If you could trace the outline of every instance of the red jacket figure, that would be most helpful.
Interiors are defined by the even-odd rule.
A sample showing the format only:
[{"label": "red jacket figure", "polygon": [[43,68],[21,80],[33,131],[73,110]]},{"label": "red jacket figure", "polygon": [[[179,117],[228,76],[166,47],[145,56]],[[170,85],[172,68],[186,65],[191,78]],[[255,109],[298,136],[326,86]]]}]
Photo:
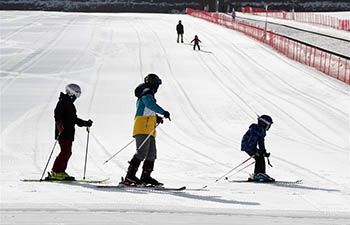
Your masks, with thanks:
[{"label": "red jacket figure", "polygon": [[199,51],[200,49],[199,42],[201,42],[196,34],[195,37],[191,42],[191,43],[194,42],[193,50],[194,48],[194,51],[196,46],[197,46]]}]

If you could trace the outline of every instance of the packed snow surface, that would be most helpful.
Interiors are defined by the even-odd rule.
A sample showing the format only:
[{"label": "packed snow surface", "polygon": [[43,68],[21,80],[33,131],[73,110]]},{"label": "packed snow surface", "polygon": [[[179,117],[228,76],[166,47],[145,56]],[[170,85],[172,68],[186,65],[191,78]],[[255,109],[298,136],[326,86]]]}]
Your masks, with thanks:
[{"label": "packed snow surface", "polygon": [[[311,68],[288,59],[266,46],[242,34],[199,19],[184,15],[146,14],[94,14],[47,12],[1,11],[0,15],[1,161],[1,224],[206,224],[308,224],[350,224],[349,148],[349,85],[329,77]],[[40,178],[54,144],[54,124],[53,113],[59,94],[68,83],[78,83],[82,88],[82,95],[75,103],[80,118],[94,120],[89,143],[86,179],[110,178],[110,185],[116,185],[125,174],[128,163],[135,151],[134,143],[105,165],[107,159],[131,141],[136,99],[134,89],[148,73],[157,73],[163,82],[156,95],[157,103],[171,113],[171,121],[165,121],[157,130],[157,143],[158,155],[153,176],[170,187],[186,186],[192,188],[208,187],[202,191],[165,192],[134,190],[102,189],[90,184],[29,183],[19,181],[25,178]],[[302,185],[230,183],[224,179],[214,182],[234,167],[247,159],[248,155],[240,151],[240,141],[250,124],[256,122],[257,115],[269,114],[275,122],[266,137],[266,148],[271,154],[272,167],[267,167],[267,173],[278,180],[304,180]],[[72,157],[69,162],[67,172],[82,179],[87,138],[86,128],[77,128]],[[185,44],[177,44],[175,26],[181,19],[185,28]],[[245,180],[253,170],[252,165],[228,179]],[[190,42],[196,34],[200,37],[202,51],[194,51]],[[59,150],[57,145],[47,170],[50,170]]]}]

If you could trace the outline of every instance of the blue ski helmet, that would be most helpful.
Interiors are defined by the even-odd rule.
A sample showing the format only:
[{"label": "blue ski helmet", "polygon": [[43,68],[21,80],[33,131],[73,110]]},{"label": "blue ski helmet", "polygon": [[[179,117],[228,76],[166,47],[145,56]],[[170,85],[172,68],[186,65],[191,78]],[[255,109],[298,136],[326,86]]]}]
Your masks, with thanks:
[{"label": "blue ski helmet", "polygon": [[269,130],[269,129],[273,123],[272,118],[270,116],[266,115],[261,115],[263,116],[259,116],[258,119],[258,124],[262,126],[265,130]]}]

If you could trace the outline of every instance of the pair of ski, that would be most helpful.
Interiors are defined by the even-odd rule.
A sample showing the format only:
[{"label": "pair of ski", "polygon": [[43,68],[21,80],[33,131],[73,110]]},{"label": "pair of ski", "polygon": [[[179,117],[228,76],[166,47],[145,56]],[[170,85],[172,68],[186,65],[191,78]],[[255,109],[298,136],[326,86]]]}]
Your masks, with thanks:
[{"label": "pair of ski", "polygon": [[243,183],[247,182],[254,183],[262,183],[269,184],[267,183],[276,184],[292,185],[294,184],[302,184],[302,180],[290,181],[277,180],[271,181],[262,181],[247,179],[249,180],[228,180],[229,183]]},{"label": "pair of ski", "polygon": [[128,185],[124,184],[124,179],[125,178],[121,177],[121,182],[117,185],[100,185],[96,186],[99,188],[118,189],[133,189],[142,190],[165,191],[182,191],[186,189],[186,186],[178,187],[172,188],[174,187],[165,187],[161,185],[148,185],[144,184],[140,185],[134,185],[136,184]]},{"label": "pair of ski", "polygon": [[67,179],[61,179],[63,180],[55,179],[42,179],[44,180],[36,179],[24,179],[20,181],[27,182],[49,182],[66,183],[83,183],[100,184],[107,183],[109,180],[109,178],[106,179],[98,180],[88,180],[82,179],[84,180]]},{"label": "pair of ski", "polygon": [[[179,187],[174,187],[152,186],[148,186],[142,185],[138,186],[134,185],[128,185],[120,184],[116,186],[110,185],[99,185],[95,187],[99,188],[120,189],[133,189],[144,190],[165,191],[182,191],[186,189],[186,187],[185,186]],[[108,182],[109,178],[105,179],[99,180],[77,180],[65,179],[61,180],[55,179],[42,179],[44,180],[36,179],[24,179],[20,181],[27,182],[46,182],[67,183],[81,183],[100,184],[104,184]]]}]

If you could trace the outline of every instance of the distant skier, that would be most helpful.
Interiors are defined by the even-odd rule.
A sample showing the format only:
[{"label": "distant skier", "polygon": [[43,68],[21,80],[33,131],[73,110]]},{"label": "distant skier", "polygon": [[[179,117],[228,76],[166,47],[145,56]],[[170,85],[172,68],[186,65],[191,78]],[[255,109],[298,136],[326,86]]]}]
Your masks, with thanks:
[{"label": "distant skier", "polygon": [[249,179],[256,181],[273,181],[275,180],[266,174],[265,157],[269,157],[271,153],[267,153],[265,147],[265,143],[264,139],[266,135],[266,131],[270,128],[273,122],[271,117],[267,115],[263,115],[258,118],[258,124],[251,124],[248,130],[244,135],[242,139],[241,146],[241,150],[246,152],[249,155],[254,157],[255,161],[255,167],[254,172]]},{"label": "distant skier", "polygon": [[200,49],[199,42],[201,42],[199,39],[197,35],[195,35],[195,37],[191,42],[191,43],[194,42],[193,50],[195,50],[196,45],[197,46],[199,51]]},{"label": "distant skier", "polygon": [[60,95],[59,100],[54,111],[55,125],[55,138],[57,139],[60,146],[61,150],[55,161],[51,172],[46,179],[69,180],[74,180],[74,177],[68,175],[65,171],[67,167],[68,161],[72,153],[72,144],[74,140],[75,132],[75,123],[80,127],[84,126],[87,127],[91,127],[93,122],[92,120],[85,121],[77,117],[76,113],[76,109],[74,105],[74,101],[81,96],[81,90],[79,85],[72,83],[66,86],[66,94],[61,92]]},{"label": "distant skier", "polygon": [[181,36],[181,43],[183,43],[183,40],[184,28],[180,19],[176,27],[177,33],[177,43],[179,43],[179,39]]},{"label": "distant skier", "polygon": [[[155,74],[148,74],[144,79],[144,83],[140,84],[135,90],[135,96],[138,97],[136,106],[137,108],[134,120],[133,136],[136,140],[137,151],[129,163],[129,166],[123,184],[128,185],[150,184],[151,185],[161,185],[163,184],[150,176],[153,170],[157,154],[155,136],[156,138],[156,133],[155,129],[158,123],[163,123],[163,118],[157,115],[157,113],[162,115],[166,118],[170,120],[170,113],[161,108],[156,102],[156,100],[154,96],[162,82],[160,78]],[[140,164],[144,159],[142,175],[140,179],[136,178],[136,173]],[[142,144],[151,132],[152,134],[142,146]]]},{"label": "distant skier", "polygon": [[233,7],[232,12],[232,18],[235,19],[236,15],[235,9]]}]

